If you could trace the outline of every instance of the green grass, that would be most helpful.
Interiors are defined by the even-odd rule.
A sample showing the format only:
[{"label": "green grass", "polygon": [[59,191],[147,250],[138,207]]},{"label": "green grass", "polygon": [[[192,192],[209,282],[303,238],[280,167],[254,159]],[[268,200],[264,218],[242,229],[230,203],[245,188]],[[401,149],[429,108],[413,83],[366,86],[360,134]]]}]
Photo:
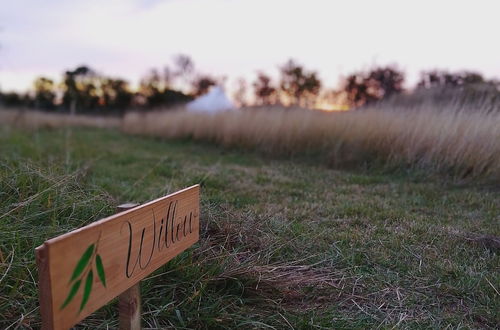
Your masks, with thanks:
[{"label": "green grass", "polygon": [[[0,328],[39,328],[36,269],[33,249],[45,240],[112,214],[116,205],[128,201],[145,202],[196,183],[202,183],[202,230],[200,242],[161,268],[141,284],[143,295],[143,324],[145,328],[293,328],[297,329],[326,328],[496,328],[500,323],[500,260],[497,240],[500,235],[500,203],[498,186],[475,183],[463,183],[420,173],[371,169],[335,170],[315,163],[314,159],[287,160],[187,141],[166,141],[128,136],[113,130],[88,129],[24,131],[0,128]],[[93,329],[117,326],[116,301],[83,320],[82,326]]]}]

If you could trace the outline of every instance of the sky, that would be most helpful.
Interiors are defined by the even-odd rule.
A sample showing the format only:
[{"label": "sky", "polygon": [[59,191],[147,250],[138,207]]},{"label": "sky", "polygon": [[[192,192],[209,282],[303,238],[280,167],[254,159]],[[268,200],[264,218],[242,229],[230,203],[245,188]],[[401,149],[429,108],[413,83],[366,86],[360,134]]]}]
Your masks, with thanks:
[{"label": "sky", "polygon": [[407,73],[409,85],[414,84],[422,70],[438,68],[453,70],[468,69],[478,71],[488,78],[500,78],[500,1],[496,0],[376,0],[323,1],[317,0],[29,0],[0,0],[0,89],[24,91],[30,87],[35,77],[42,75],[59,81],[64,71],[85,63],[105,75],[125,78],[134,84],[152,68],[159,68],[172,63],[173,55],[181,53],[191,55],[198,71],[218,76],[227,76],[229,86],[240,77],[253,81],[259,69],[276,77],[280,65],[291,57],[309,69],[318,71],[326,87],[337,87],[340,78],[354,71],[371,68],[376,65],[396,64]]}]

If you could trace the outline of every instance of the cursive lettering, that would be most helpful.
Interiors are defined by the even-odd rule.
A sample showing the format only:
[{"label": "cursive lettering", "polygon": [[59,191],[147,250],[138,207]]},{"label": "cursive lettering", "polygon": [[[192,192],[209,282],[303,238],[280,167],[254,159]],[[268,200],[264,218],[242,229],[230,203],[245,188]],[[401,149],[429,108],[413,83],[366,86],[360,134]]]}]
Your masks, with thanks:
[{"label": "cursive lettering", "polygon": [[[166,209],[164,215],[159,221],[159,228],[157,233],[157,220],[154,208],[151,208],[152,220],[152,228],[148,226],[141,229],[141,234],[137,257],[133,261],[132,252],[137,250],[137,246],[134,246],[134,232],[132,222],[128,220],[123,223],[120,232],[121,234],[125,226],[128,230],[128,245],[125,269],[125,274],[127,278],[132,277],[138,265],[141,270],[145,270],[150,263],[156,250],[158,254],[165,248],[167,249],[181,240],[189,234],[193,233],[193,220],[199,216],[191,211],[182,218],[177,216],[178,208],[178,201],[171,201]],[[152,242],[148,257],[143,256],[143,251],[148,242],[145,242],[145,238],[146,230],[152,230]],[[186,226],[189,225],[189,230]]]}]

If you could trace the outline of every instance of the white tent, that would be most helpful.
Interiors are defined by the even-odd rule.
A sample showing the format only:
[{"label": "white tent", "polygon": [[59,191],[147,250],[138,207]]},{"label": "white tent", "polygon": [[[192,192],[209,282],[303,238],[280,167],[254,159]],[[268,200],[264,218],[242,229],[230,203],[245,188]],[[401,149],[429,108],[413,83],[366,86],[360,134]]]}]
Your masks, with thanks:
[{"label": "white tent", "polygon": [[190,102],[186,106],[187,110],[191,112],[208,113],[216,113],[222,111],[233,110],[236,108],[232,101],[226,96],[223,89],[218,86],[214,86],[208,93]]}]

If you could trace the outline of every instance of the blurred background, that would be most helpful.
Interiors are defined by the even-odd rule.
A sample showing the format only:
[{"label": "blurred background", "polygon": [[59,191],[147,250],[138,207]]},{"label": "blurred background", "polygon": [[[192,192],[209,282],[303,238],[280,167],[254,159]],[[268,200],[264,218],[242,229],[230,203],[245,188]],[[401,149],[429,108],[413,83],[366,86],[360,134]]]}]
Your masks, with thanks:
[{"label": "blurred background", "polygon": [[[121,114],[127,109],[166,108],[187,102],[208,92],[211,86],[220,85],[235,106],[280,105],[325,110],[348,110],[402,93],[407,94],[446,87],[455,99],[458,90],[470,97],[490,102],[498,96],[500,69],[498,38],[500,22],[496,17],[500,7],[497,1],[422,1],[416,2],[389,0],[377,1],[293,1],[191,0],[51,1],[20,0],[3,2],[0,14],[0,101],[5,107],[27,107],[53,111],[104,114]],[[398,102],[414,102],[422,97],[412,97]]]}]

